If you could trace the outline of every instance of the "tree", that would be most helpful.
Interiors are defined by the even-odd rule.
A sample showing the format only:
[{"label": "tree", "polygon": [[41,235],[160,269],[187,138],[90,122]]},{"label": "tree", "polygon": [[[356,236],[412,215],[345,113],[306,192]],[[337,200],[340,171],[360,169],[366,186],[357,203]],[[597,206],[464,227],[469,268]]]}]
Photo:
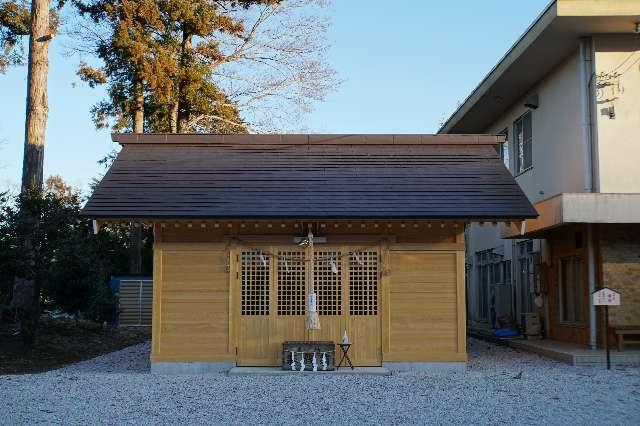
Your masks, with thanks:
[{"label": "tree", "polygon": [[[114,129],[120,131],[132,130],[136,132],[150,131],[161,132],[177,132],[181,123],[185,124],[185,109],[190,108],[230,117],[234,122],[241,123],[235,108],[224,105],[218,106],[224,95],[202,76],[210,71],[205,67],[199,67],[189,59],[192,52],[190,47],[192,38],[212,28],[222,28],[227,24],[216,17],[217,2],[205,1],[178,1],[174,0],[154,2],[143,10],[133,12],[131,4],[139,2],[96,0],[74,2],[83,16],[88,17],[95,26],[88,32],[95,42],[88,49],[104,63],[99,69],[82,62],[77,74],[91,86],[108,83],[109,99],[96,105],[92,111],[97,128],[111,124]],[[243,124],[235,124],[235,131],[243,131]],[[252,3],[263,0],[242,0],[237,3]],[[230,103],[224,98],[223,104]]]},{"label": "tree", "polygon": [[48,49],[49,43],[52,38],[52,31],[49,20],[49,0],[33,0],[31,10],[31,26],[29,42],[25,135],[22,180],[22,191],[37,191],[41,189],[43,181],[43,167],[45,135],[48,112],[47,84],[48,72]]},{"label": "tree", "polygon": [[0,306],[9,305],[11,300],[14,282],[14,278],[18,272],[18,256],[15,237],[10,226],[7,213],[10,205],[10,197],[8,192],[0,192],[0,270],[3,274],[0,274]]},{"label": "tree", "polygon": [[40,226],[37,200],[42,189],[45,134],[48,110],[47,91],[48,63],[48,47],[58,24],[56,15],[51,19],[49,0],[32,0],[29,16],[26,12],[26,3],[18,0],[12,0],[0,3],[0,42],[3,48],[0,64],[0,69],[4,70],[7,66],[21,63],[22,57],[20,48],[22,37],[28,33],[29,39],[27,87],[24,150],[21,191],[24,203],[19,204],[25,209],[22,213],[25,226],[22,234],[22,253],[26,266],[16,271],[14,288],[14,305],[20,308],[21,331],[24,344],[28,348],[33,347],[40,311],[40,296],[41,282],[33,272],[36,261],[36,255],[34,247],[34,237]]},{"label": "tree", "polygon": [[[326,63],[326,32],[329,22],[319,14],[326,3],[320,0],[165,0],[155,3],[158,20],[144,29],[149,33],[143,45],[150,53],[141,76],[144,81],[145,130],[167,132],[211,132],[234,133],[282,128],[285,122],[294,122],[302,112],[309,111],[314,101],[321,100],[337,83],[334,72]],[[106,16],[102,11],[127,3],[101,0],[77,2],[83,14],[90,17],[98,29],[85,24],[82,39],[94,40],[93,47],[88,49],[103,61],[103,67],[91,67],[83,63],[78,75],[91,85],[108,83],[109,99],[93,108],[94,119],[99,127],[109,125],[120,131],[132,128],[126,114],[132,101],[131,82],[125,83],[119,77],[124,74],[124,62],[107,54],[113,52],[124,57],[130,56],[125,49],[114,49],[116,38],[114,28],[122,17],[108,15],[107,26],[100,27]]]},{"label": "tree", "polygon": [[75,0],[74,3],[81,15],[92,21],[85,28],[83,37],[92,40],[89,49],[105,64],[99,69],[82,62],[77,74],[91,86],[108,83],[109,101],[104,101],[96,105],[92,110],[97,128],[105,127],[108,119],[115,119],[114,128],[118,130],[129,130],[139,133],[145,132],[145,93],[149,90],[166,91],[171,82],[165,77],[173,72],[166,67],[171,65],[161,40],[164,28],[157,2],[153,0]]},{"label": "tree", "polygon": [[[166,91],[171,82],[165,78],[172,72],[167,68],[170,64],[160,36],[164,31],[164,24],[161,19],[158,2],[151,0],[75,0],[74,3],[81,15],[89,18],[94,26],[90,33],[94,35],[91,50],[105,63],[101,70],[82,63],[77,74],[91,86],[108,82],[109,101],[103,101],[93,108],[94,121],[98,128],[106,126],[108,118],[115,118],[114,128],[120,130],[129,130],[142,134],[145,130],[145,93],[150,89],[160,92]],[[139,275],[142,271],[142,252],[143,228],[130,223],[130,273]]]},{"label": "tree", "polygon": [[237,20],[245,23],[243,32],[238,37],[223,35],[218,40],[221,57],[206,62],[211,69],[217,85],[238,108],[253,130],[257,132],[267,132],[276,131],[298,123],[301,115],[312,110],[314,102],[321,101],[340,84],[336,72],[328,65],[327,54],[328,49],[327,32],[331,21],[323,14],[330,1],[324,0],[284,0],[248,9],[229,9],[228,13]]},{"label": "tree", "polygon": [[[8,196],[0,197],[0,265],[4,273],[0,276],[0,303],[6,302],[11,291],[11,281],[6,276],[17,274],[22,270],[22,275],[40,283],[43,297],[49,307],[76,314],[80,312],[88,318],[101,321],[110,319],[115,301],[107,286],[110,275],[126,274],[128,265],[128,230],[126,226],[114,225],[102,228],[97,235],[93,234],[91,220],[80,215],[82,199],[79,193],[64,183],[60,177],[55,176],[48,178],[40,195],[35,197],[28,193],[23,193],[14,198]],[[26,232],[32,232],[33,250],[36,254],[35,262],[29,262],[24,255],[25,248],[22,241]],[[30,222],[32,215],[37,213],[40,225],[35,232],[30,231]],[[148,261],[145,266],[149,271],[150,265]]]},{"label": "tree", "polygon": [[[243,9],[248,9],[254,6],[277,4],[282,0],[244,0],[229,2],[203,0],[189,1],[175,0],[160,3],[165,21],[165,39],[167,47],[175,52],[172,56],[174,60],[176,73],[171,78],[173,82],[172,91],[164,98],[154,93],[154,97],[167,104],[169,113],[168,118],[171,133],[193,132],[199,127],[204,131],[221,130],[225,133],[238,133],[246,131],[246,126],[240,117],[236,106],[218,88],[212,80],[213,74],[209,62],[220,58],[223,54],[219,49],[219,38],[223,36],[240,37],[245,29],[244,23],[228,13],[229,7]],[[210,120],[204,120],[196,117],[206,117]]]}]

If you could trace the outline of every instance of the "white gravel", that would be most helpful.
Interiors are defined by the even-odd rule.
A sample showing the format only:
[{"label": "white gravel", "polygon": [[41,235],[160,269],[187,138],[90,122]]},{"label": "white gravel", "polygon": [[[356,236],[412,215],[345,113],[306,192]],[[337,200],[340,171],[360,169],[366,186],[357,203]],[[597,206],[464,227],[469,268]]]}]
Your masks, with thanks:
[{"label": "white gravel", "polygon": [[332,424],[412,424],[416,423],[461,424],[640,424],[640,368],[610,370],[568,366],[530,354],[470,339],[469,348],[471,359],[466,373],[446,376],[431,376],[424,374],[396,374],[390,377],[368,376],[312,376],[230,377],[223,374],[203,376],[158,376],[149,374],[148,344],[140,345],[44,374],[13,376],[0,376],[0,424],[204,424],[230,423],[235,424]]}]

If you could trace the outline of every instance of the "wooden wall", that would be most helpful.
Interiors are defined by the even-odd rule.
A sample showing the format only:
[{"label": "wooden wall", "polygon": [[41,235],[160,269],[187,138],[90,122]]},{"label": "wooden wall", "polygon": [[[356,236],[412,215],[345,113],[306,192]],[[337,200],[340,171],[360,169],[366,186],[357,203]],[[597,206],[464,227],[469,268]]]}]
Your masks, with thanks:
[{"label": "wooden wall", "polygon": [[229,339],[229,291],[227,265],[227,258],[224,244],[206,243],[170,243],[156,242],[154,248],[154,291],[152,345],[151,361],[233,361],[236,353],[232,354]]},{"label": "wooden wall", "polygon": [[[356,247],[365,243],[378,242],[384,268],[380,283],[382,360],[392,362],[466,361],[466,325],[464,271],[464,224],[432,224],[417,222],[405,224],[345,224],[316,224],[319,234],[326,235],[331,244],[347,244]],[[218,225],[174,224],[155,224],[154,269],[154,299],[152,361],[235,361],[237,343],[234,322],[235,309],[230,309],[230,251],[239,239],[246,243],[255,242],[292,243],[292,235],[302,235],[302,227],[291,223]]]},{"label": "wooden wall", "polygon": [[383,360],[393,362],[413,362],[466,361],[466,315],[465,292],[464,233],[452,233],[455,244],[395,244],[390,247],[390,273],[384,286],[385,310],[383,318]]}]

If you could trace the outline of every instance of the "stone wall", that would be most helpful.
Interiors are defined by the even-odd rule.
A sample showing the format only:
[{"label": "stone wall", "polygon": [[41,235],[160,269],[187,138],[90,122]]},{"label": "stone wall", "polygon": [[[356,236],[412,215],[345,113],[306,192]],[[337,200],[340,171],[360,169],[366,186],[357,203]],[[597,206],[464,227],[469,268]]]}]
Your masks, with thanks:
[{"label": "stone wall", "polygon": [[621,306],[610,308],[610,325],[640,325],[640,225],[600,225],[600,247],[602,263],[602,285],[615,290],[621,293]]}]

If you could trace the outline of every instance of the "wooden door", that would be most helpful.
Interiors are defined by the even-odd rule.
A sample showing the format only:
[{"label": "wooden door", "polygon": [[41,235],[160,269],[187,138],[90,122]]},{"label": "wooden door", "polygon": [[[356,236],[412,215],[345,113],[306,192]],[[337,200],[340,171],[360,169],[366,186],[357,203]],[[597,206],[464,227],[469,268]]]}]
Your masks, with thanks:
[{"label": "wooden door", "polygon": [[269,345],[269,334],[270,319],[272,315],[271,306],[271,294],[270,287],[272,271],[272,259],[256,251],[242,251],[236,255],[237,264],[236,283],[236,291],[238,295],[235,299],[240,306],[236,307],[238,314],[237,329],[237,347],[238,359],[242,361],[241,365],[248,366],[271,365],[271,356]]},{"label": "wooden door", "polygon": [[361,366],[380,366],[382,361],[381,319],[380,280],[381,276],[380,259],[380,254],[378,250],[368,250],[349,255],[348,288],[348,309],[345,321],[350,338],[353,343],[351,356],[355,364]]},{"label": "wooden door", "polygon": [[353,253],[345,246],[323,246],[315,250],[314,280],[321,326],[320,330],[306,331],[305,326],[308,262],[304,262],[304,249],[294,246],[270,246],[250,250],[242,249],[236,255],[237,280],[234,284],[237,304],[236,315],[237,362],[238,366],[281,366],[281,346],[283,341],[300,340],[327,340],[339,342],[345,329],[353,345],[350,354],[355,366],[379,366],[381,362],[381,321],[379,293],[380,270],[378,249]]}]

